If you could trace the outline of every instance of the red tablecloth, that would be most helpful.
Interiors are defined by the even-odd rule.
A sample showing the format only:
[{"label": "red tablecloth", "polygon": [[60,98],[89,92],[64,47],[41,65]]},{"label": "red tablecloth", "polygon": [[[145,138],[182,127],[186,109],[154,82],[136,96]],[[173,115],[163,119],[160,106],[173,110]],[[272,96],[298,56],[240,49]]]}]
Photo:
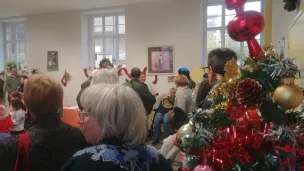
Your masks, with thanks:
[{"label": "red tablecloth", "polygon": [[63,112],[62,121],[72,126],[78,127],[79,126],[78,121],[79,117],[77,109],[72,109],[65,107],[64,106]]}]

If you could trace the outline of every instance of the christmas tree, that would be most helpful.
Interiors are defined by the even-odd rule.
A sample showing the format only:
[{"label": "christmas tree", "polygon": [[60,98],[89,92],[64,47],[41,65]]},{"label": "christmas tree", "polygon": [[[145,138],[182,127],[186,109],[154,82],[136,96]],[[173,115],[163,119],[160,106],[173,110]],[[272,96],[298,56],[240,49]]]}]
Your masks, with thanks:
[{"label": "christmas tree", "polygon": [[304,135],[303,113],[298,107],[302,103],[303,97],[303,93],[301,89],[294,84],[294,80],[298,75],[299,71],[292,59],[283,59],[279,57],[272,46],[265,46],[263,50],[255,40],[255,36],[261,32],[264,26],[264,20],[259,13],[252,11],[242,11],[245,0],[226,0],[226,5],[228,9],[235,9],[237,13],[236,17],[229,23],[227,29],[231,38],[237,41],[247,41],[250,53],[250,55],[241,67],[237,66],[237,62],[234,58],[225,65],[225,72],[224,76],[220,76],[218,84],[211,90],[210,94],[206,100],[213,102],[210,109],[201,111],[194,112],[193,116],[187,124],[180,128],[176,135],[176,143],[186,154],[187,167],[179,170],[210,171],[216,170],[223,171],[265,171],[304,170]]}]

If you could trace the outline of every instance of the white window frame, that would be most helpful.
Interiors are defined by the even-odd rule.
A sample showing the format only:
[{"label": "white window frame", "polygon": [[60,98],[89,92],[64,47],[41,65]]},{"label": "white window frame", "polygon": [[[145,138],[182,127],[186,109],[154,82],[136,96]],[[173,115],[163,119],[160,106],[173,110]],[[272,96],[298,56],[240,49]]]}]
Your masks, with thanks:
[{"label": "white window frame", "polygon": [[[222,34],[221,35],[221,47],[224,48],[225,46],[225,34],[224,34],[227,28],[225,21],[226,17],[225,12],[225,1],[221,0],[201,0],[201,17],[202,25],[201,23],[202,37],[201,35],[202,41],[201,39],[202,45],[202,49],[201,66],[206,67],[208,63],[207,62],[208,58],[207,45],[207,32],[209,31],[216,30],[220,30]],[[207,25],[207,18],[208,18],[207,14],[207,10],[208,6],[215,6],[217,5],[221,5],[223,6],[222,11],[222,23],[220,27],[212,27],[208,28]],[[245,58],[244,49],[244,45],[247,41],[243,42],[240,42],[240,50],[241,56],[238,56],[239,60],[243,60]],[[264,12],[265,7],[264,0],[247,0],[247,4],[249,2],[261,2],[261,12],[264,17],[265,11]],[[263,45],[264,43],[264,29],[260,34],[260,44]]]},{"label": "white window frame", "polygon": [[[20,65],[26,65],[27,63],[27,31],[26,22],[24,21],[14,21],[10,22],[4,22],[4,45],[5,59],[5,63],[9,61],[10,61],[8,54],[7,48],[7,44],[10,43],[17,43],[16,50],[17,57],[17,61],[14,62],[20,63],[19,62],[18,47],[18,43],[23,42],[24,42],[25,50],[24,48],[25,57],[25,61]],[[12,24],[14,25],[14,29],[16,29],[16,24],[20,24],[20,23],[24,24],[24,40],[11,40],[13,41],[7,40],[7,26],[8,24]],[[17,35],[15,35],[16,37],[17,39]]]},{"label": "white window frame", "polygon": [[[106,56],[106,38],[114,38],[115,42],[113,57],[114,55],[116,59],[116,63],[119,60],[119,39],[122,38],[125,40],[125,34],[119,34],[119,23],[118,16],[125,16],[125,14],[124,12],[120,12],[118,13],[117,12],[113,13],[100,14],[90,15],[89,18],[89,23],[88,21],[89,27],[89,64],[90,68],[94,68],[95,66],[95,51],[94,40],[97,39],[101,39],[103,42],[103,48],[102,52],[104,57]],[[115,28],[113,29],[116,31],[112,34],[105,34],[105,17],[109,17],[107,16],[115,16]],[[101,35],[94,35],[94,18],[98,18],[101,17],[103,18],[102,22],[103,32]],[[116,67],[117,63],[112,64]],[[126,23],[125,21],[125,25],[126,27]],[[126,60],[125,58],[124,63]]]}]

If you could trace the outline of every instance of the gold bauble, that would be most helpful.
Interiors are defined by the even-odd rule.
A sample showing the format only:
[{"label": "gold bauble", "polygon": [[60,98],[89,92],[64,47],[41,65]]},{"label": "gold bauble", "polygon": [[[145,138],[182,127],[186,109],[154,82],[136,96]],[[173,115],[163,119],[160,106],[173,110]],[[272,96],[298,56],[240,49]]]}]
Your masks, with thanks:
[{"label": "gold bauble", "polygon": [[277,87],[274,93],[274,100],[283,108],[289,110],[289,109],[293,109],[297,107],[302,103],[303,97],[303,93],[301,89],[298,86],[294,85],[294,78],[285,78],[283,79],[282,80],[283,84],[281,86]]},{"label": "gold bauble", "polygon": [[191,137],[194,133],[194,127],[191,123],[187,123],[189,124],[184,125],[180,128],[176,134],[176,139],[178,143],[180,143],[186,138]]}]

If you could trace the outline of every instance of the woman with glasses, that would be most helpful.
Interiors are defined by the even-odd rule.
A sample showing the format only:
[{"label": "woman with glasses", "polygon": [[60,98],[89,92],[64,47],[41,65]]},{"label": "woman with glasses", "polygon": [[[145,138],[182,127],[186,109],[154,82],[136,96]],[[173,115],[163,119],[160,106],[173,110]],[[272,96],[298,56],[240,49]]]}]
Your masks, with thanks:
[{"label": "woman with glasses", "polygon": [[87,142],[93,144],[94,146],[81,150],[74,154],[72,158],[67,162],[62,170],[65,171],[97,171],[101,170],[106,171],[132,170],[151,171],[171,171],[172,169],[170,165],[158,151],[151,146],[145,145],[147,134],[147,120],[143,104],[136,92],[129,87],[117,84],[95,84],[97,85],[92,85],[83,92],[80,100],[83,107],[83,110],[79,112],[80,119],[79,120],[83,133]]},{"label": "woman with glasses", "polygon": [[60,118],[59,111],[62,105],[63,97],[63,89],[60,83],[56,80],[45,75],[37,74],[30,77],[25,85],[24,92],[24,102],[28,111],[28,113],[33,119],[26,133],[12,136],[4,140],[0,145],[0,170],[7,171],[19,170],[28,171],[28,170],[35,171],[58,171],[71,156],[77,151],[86,147],[86,142],[79,128],[72,127],[62,122]]}]

